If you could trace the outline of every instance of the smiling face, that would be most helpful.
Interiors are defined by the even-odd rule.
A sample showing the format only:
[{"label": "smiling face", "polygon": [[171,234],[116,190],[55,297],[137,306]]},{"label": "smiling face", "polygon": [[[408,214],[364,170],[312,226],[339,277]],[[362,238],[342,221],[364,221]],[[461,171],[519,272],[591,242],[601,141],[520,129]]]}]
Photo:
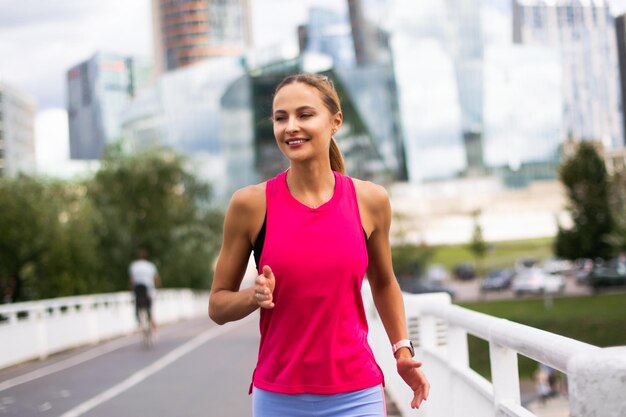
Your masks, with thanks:
[{"label": "smiling face", "polygon": [[313,158],[329,158],[329,149],[331,137],[341,126],[342,116],[340,111],[332,115],[322,97],[322,93],[314,87],[300,82],[295,82],[281,87],[275,94],[273,104],[273,122],[274,134],[279,148],[284,155],[292,161],[304,161]]}]

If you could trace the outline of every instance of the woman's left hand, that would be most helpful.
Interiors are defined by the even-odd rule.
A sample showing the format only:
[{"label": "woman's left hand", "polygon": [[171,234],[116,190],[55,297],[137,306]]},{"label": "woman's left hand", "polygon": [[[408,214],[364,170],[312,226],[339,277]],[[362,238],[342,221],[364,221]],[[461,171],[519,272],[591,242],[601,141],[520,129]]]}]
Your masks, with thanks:
[{"label": "woman's left hand", "polygon": [[410,406],[413,408],[417,408],[421,405],[422,401],[427,400],[430,388],[430,385],[424,374],[418,368],[422,366],[422,362],[416,361],[409,357],[402,357],[402,356],[397,359],[397,371],[402,378],[413,391],[414,396]]}]

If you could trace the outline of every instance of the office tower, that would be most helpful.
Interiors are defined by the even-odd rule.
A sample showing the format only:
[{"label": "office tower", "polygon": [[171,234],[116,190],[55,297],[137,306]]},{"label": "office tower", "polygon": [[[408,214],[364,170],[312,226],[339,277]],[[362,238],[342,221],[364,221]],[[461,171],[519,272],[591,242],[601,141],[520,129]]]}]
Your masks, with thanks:
[{"label": "office tower", "polygon": [[211,59],[163,74],[150,89],[143,92],[127,107],[121,118],[122,133],[125,149],[131,152],[143,151],[156,147],[167,147],[189,156],[191,163],[195,165],[198,176],[211,183],[214,197],[218,200],[225,198],[235,189],[257,180],[253,175],[254,165],[251,159],[252,147],[252,118],[244,83],[233,85],[246,75],[241,56],[231,56]]},{"label": "office tower", "polygon": [[107,143],[120,139],[120,115],[131,99],[140,90],[144,88],[149,84],[151,68],[151,64],[145,60],[106,53],[97,53],[92,58],[70,69],[67,74],[67,105],[69,120],[70,148],[70,158],[87,160],[100,158]]},{"label": "office tower", "polygon": [[619,70],[621,85],[622,120],[623,124],[623,132],[626,136],[626,14],[623,14],[615,18],[616,35],[618,54]]},{"label": "office tower", "polygon": [[34,122],[35,104],[32,98],[0,81],[0,176],[14,176],[21,172],[32,173],[35,167]]},{"label": "office tower", "polygon": [[481,13],[481,0],[447,0],[448,13],[451,19],[449,45],[454,64],[461,115],[461,128],[466,157],[466,175],[483,174],[485,169],[483,157],[483,45]]},{"label": "office tower", "polygon": [[350,67],[356,65],[354,44],[351,34],[350,23],[346,15],[329,9],[318,7],[313,7],[309,9],[309,14],[307,23],[299,28],[299,36],[301,53],[316,53],[328,55],[332,58],[332,64],[334,68]]},{"label": "office tower", "polygon": [[[343,151],[347,153],[353,152],[353,157],[346,158],[354,165],[350,172],[366,177],[380,176],[380,172],[386,171],[387,179],[407,180],[406,160],[400,120],[395,82],[386,35],[374,38],[374,43],[368,45],[370,55],[359,63],[356,57],[357,52],[354,43],[354,25],[360,25],[362,30],[367,29],[368,33],[378,35],[384,31],[377,26],[377,21],[369,18],[370,13],[385,2],[379,0],[370,0],[359,4],[359,20],[349,19],[348,14],[318,7],[309,8],[309,17],[306,25],[299,28],[299,37],[302,56],[306,63],[309,54],[322,54],[332,58],[332,71],[336,84],[344,93],[343,100],[349,99],[355,110],[362,118],[368,139],[377,154],[375,158],[370,155],[363,155],[355,150],[364,143],[361,139],[354,141],[352,137],[342,140]],[[381,162],[381,166],[375,167],[371,161]],[[360,165],[359,161],[369,161]]]},{"label": "office tower", "polygon": [[156,74],[193,64],[211,57],[240,55],[251,42],[251,33],[249,7],[249,0],[152,0],[153,34],[155,57]]},{"label": "office tower", "polygon": [[565,136],[580,140],[600,140],[606,147],[620,147],[624,145],[617,57],[617,50],[614,21],[606,0],[591,0],[582,2],[578,0],[513,0],[513,32],[514,42],[529,45],[552,46],[561,57],[563,84],[563,132]]},{"label": "office tower", "polygon": [[555,179],[557,171],[562,140],[562,88],[561,61],[552,49],[538,46],[501,44],[485,47],[484,83],[483,148],[483,159],[488,172],[497,174],[507,187],[524,187],[536,180]]},{"label": "office tower", "polygon": [[348,7],[355,58],[357,65],[370,65],[390,62],[388,33],[381,27],[382,20],[380,14],[385,8],[386,0],[348,0]]}]

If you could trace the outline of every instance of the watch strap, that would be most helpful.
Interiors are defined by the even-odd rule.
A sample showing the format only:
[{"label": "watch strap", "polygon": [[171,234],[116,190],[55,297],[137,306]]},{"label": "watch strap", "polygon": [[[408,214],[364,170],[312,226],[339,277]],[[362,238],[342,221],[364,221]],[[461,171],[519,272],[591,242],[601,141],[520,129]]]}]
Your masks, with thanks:
[{"label": "watch strap", "polygon": [[403,339],[393,344],[392,345],[392,351],[394,356],[399,349],[405,347],[409,349],[412,357],[414,356],[414,348],[412,343],[411,340],[407,339]]}]

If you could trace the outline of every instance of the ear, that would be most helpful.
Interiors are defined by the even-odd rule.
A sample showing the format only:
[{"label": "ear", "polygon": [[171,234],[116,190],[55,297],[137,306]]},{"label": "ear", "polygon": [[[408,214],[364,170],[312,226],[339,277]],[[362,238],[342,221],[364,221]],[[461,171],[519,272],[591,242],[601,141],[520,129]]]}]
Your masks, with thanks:
[{"label": "ear", "polygon": [[343,115],[341,111],[339,111],[339,112],[332,116],[332,128],[334,132],[338,131],[342,125],[343,121]]}]

